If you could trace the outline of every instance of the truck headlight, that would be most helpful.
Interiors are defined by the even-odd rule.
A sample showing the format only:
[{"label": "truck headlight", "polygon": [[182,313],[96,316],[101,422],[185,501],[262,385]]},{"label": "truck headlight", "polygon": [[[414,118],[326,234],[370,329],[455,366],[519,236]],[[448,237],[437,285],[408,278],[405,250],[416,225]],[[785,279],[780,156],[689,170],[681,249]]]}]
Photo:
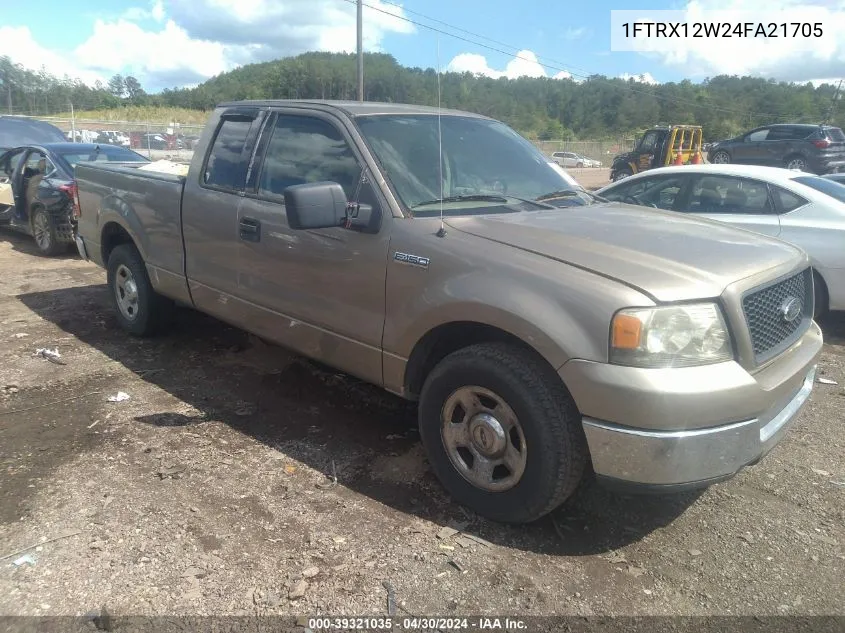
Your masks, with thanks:
[{"label": "truck headlight", "polygon": [[648,368],[669,367],[684,367],[722,362],[734,358],[729,334],[720,310],[714,302],[684,305],[626,309],[620,311],[614,316],[611,327],[610,363]]}]

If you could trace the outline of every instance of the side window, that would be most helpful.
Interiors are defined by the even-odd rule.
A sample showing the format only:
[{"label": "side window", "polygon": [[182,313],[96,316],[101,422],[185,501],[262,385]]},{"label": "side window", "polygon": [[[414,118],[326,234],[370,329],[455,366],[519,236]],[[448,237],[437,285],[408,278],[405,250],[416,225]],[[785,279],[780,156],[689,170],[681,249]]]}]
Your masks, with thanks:
[{"label": "side window", "polygon": [[288,186],[323,181],[338,182],[343,188],[348,199],[352,199],[361,173],[361,169],[352,151],[339,131],[332,125],[324,120],[302,116],[280,115],[277,119],[268,144],[259,179],[259,193],[281,196]]},{"label": "side window", "polygon": [[762,182],[741,178],[725,176],[699,176],[693,186],[688,211],[700,213],[754,214],[756,215],[772,213],[767,184]]},{"label": "side window", "polygon": [[0,164],[0,171],[5,178],[11,178],[12,175],[22,159],[24,154],[24,150],[20,150],[16,152],[8,154],[3,160],[2,164]]},{"label": "side window", "polygon": [[657,132],[649,132],[644,136],[640,145],[639,150],[645,152],[651,152],[655,148],[657,140]]},{"label": "side window", "polygon": [[681,178],[673,176],[669,178],[661,177],[642,178],[631,182],[621,184],[620,186],[601,195],[610,200],[624,202],[629,198],[634,198],[638,204],[649,205],[653,203],[663,208],[669,208],[674,204],[674,200],[681,187]]},{"label": "side window", "polygon": [[653,178],[646,186],[644,191],[637,196],[639,200],[648,205],[667,210],[672,210],[678,195],[682,188],[684,179],[680,176]]},{"label": "side window", "polygon": [[757,142],[767,140],[769,132],[769,127],[764,129],[758,130],[749,134],[745,138],[745,142]]},{"label": "side window", "polygon": [[252,119],[242,118],[225,118],[218,131],[209,154],[203,178],[203,184],[217,188],[235,191],[240,191],[244,189],[248,158],[243,154],[247,136],[252,123]]},{"label": "side window", "polygon": [[780,187],[769,185],[778,202],[781,213],[788,213],[807,203],[807,200],[795,194]]}]

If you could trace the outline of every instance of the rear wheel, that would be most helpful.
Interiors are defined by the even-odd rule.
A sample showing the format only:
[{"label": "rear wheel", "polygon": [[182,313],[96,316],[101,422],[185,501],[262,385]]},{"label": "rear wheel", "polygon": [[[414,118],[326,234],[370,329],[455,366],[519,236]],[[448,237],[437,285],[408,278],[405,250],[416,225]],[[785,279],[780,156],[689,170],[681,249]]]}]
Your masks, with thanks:
[{"label": "rear wheel", "polygon": [[66,244],[59,241],[55,224],[55,220],[49,212],[44,208],[40,206],[34,206],[30,212],[32,236],[41,254],[48,256],[53,256],[66,251]]},{"label": "rear wheel", "polygon": [[731,161],[730,155],[724,151],[718,151],[714,154],[711,162],[715,164],[729,164]]},{"label": "rear wheel", "polygon": [[173,302],[155,292],[151,283],[142,257],[133,244],[122,244],[114,248],[108,259],[107,272],[108,285],[117,317],[123,329],[136,336],[148,336],[159,333],[170,323],[174,306]]},{"label": "rear wheel", "polygon": [[506,523],[527,523],[538,519],[555,509],[576,490],[584,473],[588,452],[577,408],[559,377],[531,353],[516,346],[498,343],[472,345],[453,353],[438,364],[425,381],[420,398],[419,415],[420,434],[434,472],[455,500],[487,518]]},{"label": "rear wheel", "polygon": [[795,155],[785,159],[785,167],[788,169],[802,171],[807,171],[808,167],[806,159],[799,155]]}]

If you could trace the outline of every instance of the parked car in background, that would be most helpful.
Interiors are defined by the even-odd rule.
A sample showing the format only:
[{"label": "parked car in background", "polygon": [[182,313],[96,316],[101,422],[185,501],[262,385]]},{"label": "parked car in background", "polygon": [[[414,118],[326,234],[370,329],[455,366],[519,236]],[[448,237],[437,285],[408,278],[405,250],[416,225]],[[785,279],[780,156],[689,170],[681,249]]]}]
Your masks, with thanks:
[{"label": "parked car in background", "polygon": [[597,194],[610,200],[668,210],[708,218],[779,238],[799,246],[809,254],[814,270],[816,317],[828,310],[845,310],[845,187],[819,176],[775,167],[712,164],[706,165],[667,167],[632,177],[597,190]]},{"label": "parked car in background", "polygon": [[601,161],[590,159],[580,154],[573,152],[554,152],[551,157],[560,165],[564,167],[574,167],[578,168],[585,167],[599,167],[602,165]]},{"label": "parked car in background", "polygon": [[[781,440],[812,392],[823,335],[813,320],[812,273],[807,253],[783,241],[668,212],[652,223],[653,211],[604,201],[569,184],[562,169],[507,125],[480,115],[413,105],[351,102],[245,101],[216,107],[193,156],[187,177],[99,163],[77,165],[80,208],[77,243],[81,255],[105,268],[116,319],[129,334],[146,337],[164,329],[178,301],[419,403],[419,431],[432,469],[456,501],[493,520],[519,524],[536,520],[563,504],[587,475],[626,490],[663,491],[705,487],[757,462]],[[790,310],[786,322],[779,306],[788,297]]]},{"label": "parked car in background", "polygon": [[30,144],[63,142],[65,138],[63,132],[55,126],[46,122],[30,118],[0,115],[0,152],[23,145]]},{"label": "parked car in background", "polygon": [[75,131],[71,130],[66,133],[66,140],[71,142],[84,143],[94,143],[98,142],[99,133],[91,130],[83,129],[76,129]]},{"label": "parked car in background", "polygon": [[39,250],[46,255],[57,255],[75,242],[73,232],[76,220],[73,212],[76,194],[74,166],[83,161],[106,162],[149,163],[148,159],[128,149],[107,145],[60,142],[16,147],[0,155],[0,183],[11,185],[13,205],[0,205],[0,225],[6,225],[32,236]]},{"label": "parked car in background", "polygon": [[733,163],[781,167],[820,174],[834,172],[845,168],[845,134],[840,128],[827,125],[803,124],[775,124],[756,128],[735,138],[712,143],[708,153],[708,162],[716,164],[724,164]]},{"label": "parked car in background", "polygon": [[124,132],[115,130],[101,130],[98,134],[96,141],[98,143],[105,143],[129,148],[130,142],[129,136]]}]

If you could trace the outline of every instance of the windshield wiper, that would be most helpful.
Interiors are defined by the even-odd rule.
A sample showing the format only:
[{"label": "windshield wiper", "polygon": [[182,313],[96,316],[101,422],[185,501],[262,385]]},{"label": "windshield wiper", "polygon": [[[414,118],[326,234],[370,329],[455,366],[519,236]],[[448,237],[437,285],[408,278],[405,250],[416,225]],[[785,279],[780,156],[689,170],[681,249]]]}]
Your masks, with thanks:
[{"label": "windshield wiper", "polygon": [[585,195],[598,202],[606,202],[606,199],[586,190],[561,190],[559,191],[552,192],[538,196],[535,200],[539,202],[556,199],[574,197]]},{"label": "windshield wiper", "polygon": [[412,206],[411,208],[416,208],[435,204],[444,203],[468,201],[473,201],[496,202],[504,203],[508,202],[508,199],[502,196],[497,195],[479,194],[473,194],[471,195],[457,195],[420,202]]}]

